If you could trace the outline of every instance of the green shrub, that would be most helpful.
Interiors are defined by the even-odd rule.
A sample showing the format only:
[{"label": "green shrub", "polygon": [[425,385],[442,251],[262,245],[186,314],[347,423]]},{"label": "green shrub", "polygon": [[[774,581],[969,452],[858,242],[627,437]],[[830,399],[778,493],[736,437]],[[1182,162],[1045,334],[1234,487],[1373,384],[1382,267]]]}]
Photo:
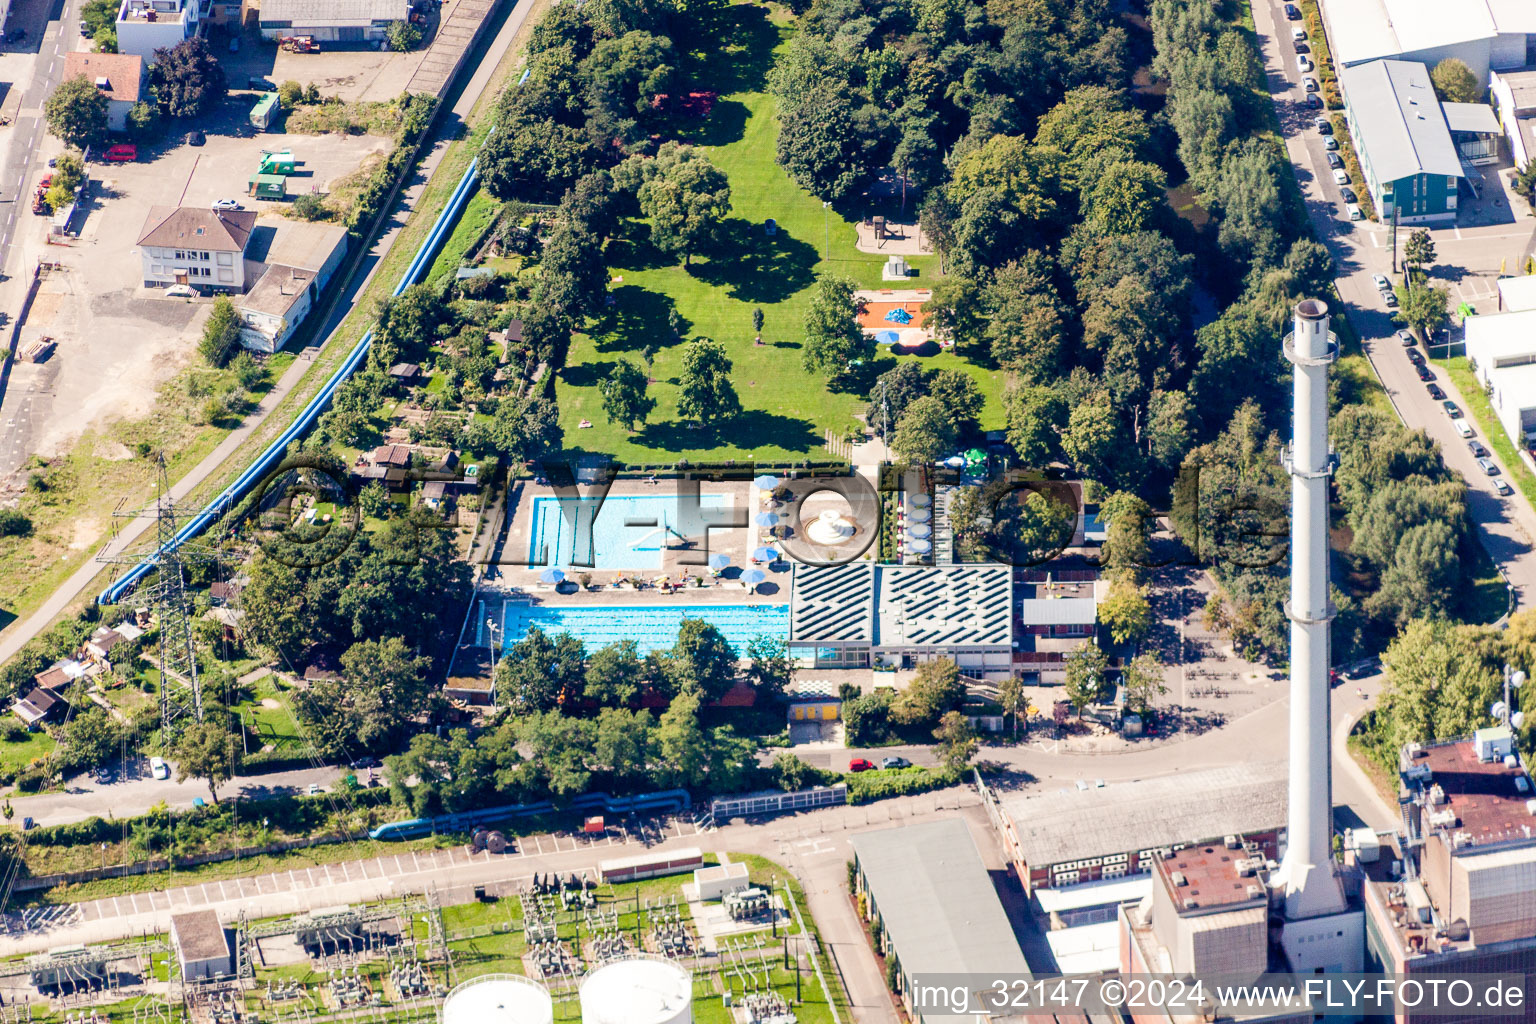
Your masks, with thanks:
[{"label": "green shrub", "polygon": [[0,537],[13,536],[26,536],[30,534],[32,529],[31,520],[23,513],[16,509],[0,509]]},{"label": "green shrub", "polygon": [[848,789],[848,804],[857,805],[891,797],[921,793],[954,785],[961,781],[966,769],[946,768],[910,767],[912,768],[871,771],[846,774],[843,779]]}]

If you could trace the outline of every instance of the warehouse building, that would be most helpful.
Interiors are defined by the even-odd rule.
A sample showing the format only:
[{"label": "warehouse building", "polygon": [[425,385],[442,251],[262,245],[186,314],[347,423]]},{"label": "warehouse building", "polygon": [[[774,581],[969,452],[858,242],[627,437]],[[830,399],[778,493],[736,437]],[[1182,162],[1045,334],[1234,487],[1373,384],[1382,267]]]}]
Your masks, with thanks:
[{"label": "warehouse building", "polygon": [[262,0],[258,17],[259,30],[264,38],[273,40],[286,37],[305,36],[321,42],[365,44],[386,39],[390,22],[409,20],[410,0]]},{"label": "warehouse building", "polygon": [[1287,774],[1284,762],[1229,766],[1131,782],[1089,785],[1038,796],[985,792],[1005,850],[1027,892],[1150,873],[1158,858],[1199,843],[1224,842],[1229,835],[1257,843],[1269,858],[1275,857],[1286,820]]},{"label": "warehouse building", "polygon": [[1509,437],[1518,448],[1526,449],[1536,442],[1536,309],[1475,316],[1466,318],[1464,329],[1467,356],[1474,363],[1476,377],[1488,390],[1489,400],[1500,423]]},{"label": "warehouse building", "polygon": [[1014,643],[1011,566],[987,564],[941,565],[882,565],[862,562],[828,566],[798,564],[794,571],[789,642],[792,656],[802,665],[815,668],[910,667],[941,658],[953,659],[962,671],[979,676],[1010,673]]},{"label": "warehouse building", "polygon": [[969,1024],[977,1015],[913,1013],[912,980],[922,975],[967,973],[978,977],[1023,976],[1030,971],[966,821],[949,819],[854,835],[855,893],[860,895],[872,933],[878,934],[879,952],[896,963],[898,995],[917,1024]]},{"label": "warehouse building", "polygon": [[1509,142],[1512,159],[1517,167],[1524,167],[1536,154],[1536,69],[1492,73],[1490,87],[1490,102]]},{"label": "warehouse building", "polygon": [[1399,224],[1455,223],[1459,187],[1465,171],[1425,63],[1415,61],[1381,60],[1340,70],[1339,78],[1344,96],[1348,125],[1371,197],[1385,222],[1396,216]]},{"label": "warehouse building", "polygon": [[1465,62],[1480,85],[1488,82],[1490,70],[1516,68],[1536,62],[1536,7],[1527,0],[1467,0],[1463,3],[1450,3],[1439,0],[1321,0],[1332,57],[1338,67],[1345,68],[1381,60],[1412,60],[1433,66],[1445,59],[1455,58]]}]

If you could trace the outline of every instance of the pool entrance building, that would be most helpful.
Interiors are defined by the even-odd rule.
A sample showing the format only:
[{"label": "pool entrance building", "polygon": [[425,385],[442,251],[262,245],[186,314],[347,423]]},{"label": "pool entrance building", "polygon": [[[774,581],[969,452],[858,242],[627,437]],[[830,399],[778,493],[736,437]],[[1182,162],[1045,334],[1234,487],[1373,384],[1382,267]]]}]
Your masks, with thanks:
[{"label": "pool entrance building", "polygon": [[911,566],[854,563],[832,566],[795,566],[789,617],[789,651],[800,665],[817,668],[908,667],[940,658],[952,658],[962,670],[976,676],[1011,672],[1014,638],[1011,566],[988,564]]}]

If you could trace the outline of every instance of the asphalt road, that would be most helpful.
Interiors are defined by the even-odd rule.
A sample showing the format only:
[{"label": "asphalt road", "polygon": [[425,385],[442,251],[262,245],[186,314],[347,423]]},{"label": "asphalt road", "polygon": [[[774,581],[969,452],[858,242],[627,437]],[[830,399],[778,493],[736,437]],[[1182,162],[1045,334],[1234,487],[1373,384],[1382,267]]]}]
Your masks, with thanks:
[{"label": "asphalt road", "polygon": [[[1536,605],[1536,513],[1520,491],[1507,498],[1499,496],[1442,407],[1415,374],[1395,334],[1399,328],[1371,279],[1377,272],[1399,280],[1392,270],[1391,227],[1346,220],[1339,186],[1334,183],[1320,133],[1312,125],[1317,112],[1306,108],[1291,38],[1292,23],[1285,19],[1281,1],[1251,0],[1256,28],[1261,42],[1271,94],[1279,116],[1286,148],[1317,236],[1332,252],[1339,275],[1336,284],[1352,323],[1361,335],[1364,351],[1400,417],[1408,426],[1424,430],[1441,445],[1446,465],[1462,474],[1468,483],[1468,511],[1491,558],[1504,573],[1521,607]],[[1515,268],[1532,241],[1530,222],[1510,220],[1507,207],[1499,207],[1503,222],[1431,230],[1439,255],[1438,273],[1447,279],[1496,276],[1501,263]],[[1436,383],[1465,411],[1465,399],[1441,371],[1435,370]],[[1486,205],[1474,204],[1480,212],[1466,211],[1468,219],[1495,219],[1495,196],[1484,196]],[[1400,227],[1399,245],[1408,232]]]}]

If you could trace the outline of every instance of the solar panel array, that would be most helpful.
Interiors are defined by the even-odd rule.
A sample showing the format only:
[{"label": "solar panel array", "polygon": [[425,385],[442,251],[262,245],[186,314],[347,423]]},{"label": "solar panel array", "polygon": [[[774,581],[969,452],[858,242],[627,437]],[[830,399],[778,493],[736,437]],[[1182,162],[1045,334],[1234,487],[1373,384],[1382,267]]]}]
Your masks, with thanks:
[{"label": "solar panel array", "polygon": [[994,565],[953,565],[949,566],[881,566],[877,591],[879,618],[877,646],[891,647],[900,645],[934,647],[967,646],[1012,646],[1011,588],[1011,568]]},{"label": "solar panel array", "polygon": [[790,639],[791,643],[872,642],[874,634],[875,567],[869,562],[829,566],[795,565],[793,582]]},{"label": "solar panel array", "polygon": [[995,565],[903,566],[856,563],[837,566],[796,565],[791,606],[791,643],[867,643],[877,648],[912,647],[996,646],[1011,647],[1013,637],[1011,568]]}]

